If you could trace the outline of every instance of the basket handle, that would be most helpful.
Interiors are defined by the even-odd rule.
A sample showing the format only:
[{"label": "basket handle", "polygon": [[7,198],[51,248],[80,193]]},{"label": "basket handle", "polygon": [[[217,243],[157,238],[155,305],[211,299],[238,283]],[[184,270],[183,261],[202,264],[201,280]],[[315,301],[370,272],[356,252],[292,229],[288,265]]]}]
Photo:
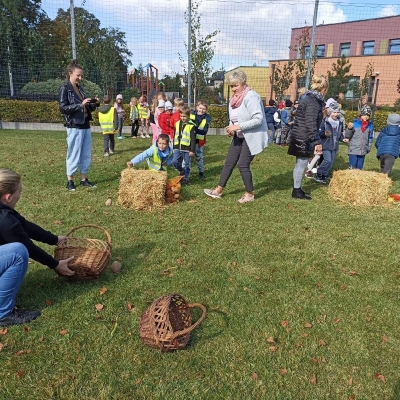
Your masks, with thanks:
[{"label": "basket handle", "polygon": [[74,228],[69,231],[66,236],[68,237],[74,232],[79,229],[84,228],[95,228],[100,230],[104,232],[107,237],[107,240],[110,245],[112,243],[110,234],[109,233],[105,228],[92,224],[88,224],[84,225],[81,225]]},{"label": "basket handle", "polygon": [[196,303],[191,303],[193,304],[188,304],[189,308],[199,307],[202,311],[202,315],[200,317],[194,324],[187,328],[176,332],[169,338],[174,339],[179,336],[184,335],[191,332],[192,331],[203,321],[206,315],[206,309],[202,304]]}]

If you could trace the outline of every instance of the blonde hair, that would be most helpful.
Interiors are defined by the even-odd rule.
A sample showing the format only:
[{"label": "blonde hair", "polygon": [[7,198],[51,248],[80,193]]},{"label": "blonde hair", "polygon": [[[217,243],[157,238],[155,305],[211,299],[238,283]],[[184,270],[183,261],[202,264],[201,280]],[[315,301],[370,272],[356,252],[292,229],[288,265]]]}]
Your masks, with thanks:
[{"label": "blonde hair", "polygon": [[150,106],[150,110],[152,114],[154,114],[158,106],[158,101],[157,96],[154,96],[152,102]]},{"label": "blonde hair", "polygon": [[185,104],[182,98],[175,98],[174,101],[174,105],[177,109],[178,108],[184,105]]},{"label": "blonde hair", "polygon": [[244,71],[243,71],[239,69],[229,73],[227,77],[227,81],[229,85],[238,83],[241,84],[245,84],[247,80],[247,76]]},{"label": "blonde hair", "polygon": [[308,90],[304,87],[300,87],[297,92],[299,97],[299,98],[303,96],[306,92]]},{"label": "blonde hair", "polygon": [[207,109],[208,109],[208,103],[204,100],[200,100],[197,102],[197,106],[202,105]]},{"label": "blonde hair", "polygon": [[0,169],[0,197],[6,194],[13,194],[17,191],[19,183],[20,183],[21,179],[20,175],[13,171],[14,170],[6,169]]},{"label": "blonde hair", "polygon": [[329,84],[328,80],[322,75],[315,75],[312,77],[311,84],[311,90],[315,90],[320,92],[328,88]]}]

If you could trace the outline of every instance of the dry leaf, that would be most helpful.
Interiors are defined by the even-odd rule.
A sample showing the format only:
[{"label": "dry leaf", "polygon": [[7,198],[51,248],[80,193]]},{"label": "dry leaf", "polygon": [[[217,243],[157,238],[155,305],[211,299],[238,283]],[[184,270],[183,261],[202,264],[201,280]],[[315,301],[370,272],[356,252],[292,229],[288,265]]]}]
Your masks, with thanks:
[{"label": "dry leaf", "polygon": [[30,327],[28,326],[24,326],[24,330],[27,332],[31,331],[30,330]]},{"label": "dry leaf", "polygon": [[128,311],[131,311],[132,309],[132,304],[131,303],[127,303],[127,306],[126,307]]},{"label": "dry leaf", "polygon": [[350,400],[355,400],[355,395],[354,394],[350,396],[349,399]]},{"label": "dry leaf", "polygon": [[321,345],[321,346],[325,346],[328,344],[322,339],[320,339],[319,342]]},{"label": "dry leaf", "polygon": [[321,322],[318,318],[316,321],[317,324],[320,324]]},{"label": "dry leaf", "polygon": [[311,359],[313,362],[318,364],[318,362],[319,362],[317,358],[313,357]]},{"label": "dry leaf", "polygon": [[46,305],[50,306],[52,304],[51,300],[47,299],[45,301]]},{"label": "dry leaf", "polygon": [[103,310],[104,306],[105,305],[98,303],[100,304],[96,304],[95,307],[97,312],[98,310],[98,312],[102,310]]},{"label": "dry leaf", "polygon": [[386,381],[386,380],[385,376],[379,373],[376,373],[375,375],[375,379],[381,380],[384,384]]},{"label": "dry leaf", "polygon": [[336,254],[331,254],[330,258],[331,260],[335,260],[336,258]]},{"label": "dry leaf", "polygon": [[8,329],[6,328],[2,328],[4,329],[0,329],[0,335],[5,335],[7,333]]},{"label": "dry leaf", "polygon": [[351,386],[353,386],[353,378],[350,378],[348,381],[348,385]]},{"label": "dry leaf", "polygon": [[62,223],[63,222],[59,220],[55,220],[54,223],[55,224],[61,225]]},{"label": "dry leaf", "polygon": [[103,295],[107,292],[107,288],[105,287],[104,287],[100,290],[99,294],[102,295]]},{"label": "dry leaf", "polygon": [[321,362],[323,363],[327,363],[327,361],[325,357],[322,357]]},{"label": "dry leaf", "polygon": [[267,340],[268,343],[275,343],[275,339],[272,337],[268,337]]},{"label": "dry leaf", "polygon": [[0,351],[4,348],[4,344],[0,342]]},{"label": "dry leaf", "polygon": [[258,374],[257,373],[253,373],[252,376],[252,377],[254,380],[258,379]]},{"label": "dry leaf", "polygon": [[302,344],[300,343],[296,343],[296,347],[300,348],[301,346],[302,348]]},{"label": "dry leaf", "polygon": [[349,275],[352,276],[357,275],[357,272],[352,270],[350,272],[349,270]]},{"label": "dry leaf", "polygon": [[382,335],[382,339],[384,342],[388,342],[388,339],[386,335]]},{"label": "dry leaf", "polygon": [[110,198],[108,198],[105,203],[106,206],[111,206],[112,204],[112,199]]},{"label": "dry leaf", "polygon": [[315,385],[317,384],[317,379],[316,374],[313,374],[313,375],[310,380],[311,383]]},{"label": "dry leaf", "polygon": [[236,261],[231,264],[235,267],[238,265]]},{"label": "dry leaf", "polygon": [[16,373],[18,378],[22,378],[25,374],[25,372],[23,371],[17,371]]},{"label": "dry leaf", "polygon": [[308,333],[304,333],[303,332],[302,337],[306,338],[304,337],[308,337]]},{"label": "dry leaf", "polygon": [[287,374],[287,372],[288,372],[286,368],[284,368],[280,370],[280,374],[283,375]]},{"label": "dry leaf", "polygon": [[21,350],[17,352],[13,355],[16,356],[20,356],[26,352],[23,350]]},{"label": "dry leaf", "polygon": [[321,288],[322,286],[322,284],[320,283],[316,283],[316,287]]},{"label": "dry leaf", "polygon": [[340,286],[340,290],[345,290],[347,288],[346,285],[344,285],[344,284]]},{"label": "dry leaf", "polygon": [[287,320],[285,320],[281,322],[281,326],[284,327],[290,326],[289,325],[289,321]]},{"label": "dry leaf", "polygon": [[291,203],[288,204],[289,209],[294,210],[295,210],[295,208],[293,204]]},{"label": "dry leaf", "polygon": [[335,318],[333,321],[334,324],[336,324],[341,321],[340,320],[339,318]]},{"label": "dry leaf", "polygon": [[60,335],[64,335],[68,334],[68,330],[64,329],[62,330],[60,330],[59,333]]},{"label": "dry leaf", "polygon": [[304,327],[307,328],[311,328],[312,326],[312,324],[308,322],[304,324]]},{"label": "dry leaf", "polygon": [[365,318],[367,322],[370,322],[371,320],[371,318],[369,317],[367,317]]},{"label": "dry leaf", "polygon": [[270,346],[269,349],[271,352],[276,352],[277,350],[277,346]]},{"label": "dry leaf", "polygon": [[42,337],[38,340],[41,342],[45,341],[44,340],[44,337]]},{"label": "dry leaf", "polygon": [[28,349],[24,352],[28,354],[32,353],[32,350],[31,349]]}]

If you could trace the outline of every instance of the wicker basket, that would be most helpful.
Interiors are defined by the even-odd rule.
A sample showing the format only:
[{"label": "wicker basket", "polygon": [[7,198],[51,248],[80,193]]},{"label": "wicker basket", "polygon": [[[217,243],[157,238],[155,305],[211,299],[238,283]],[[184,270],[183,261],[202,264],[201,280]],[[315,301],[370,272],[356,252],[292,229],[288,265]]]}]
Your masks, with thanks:
[{"label": "wicker basket", "polygon": [[[111,237],[107,230],[98,226],[88,224],[90,225],[82,225],[74,228],[67,234],[68,239],[58,244],[55,250],[54,257],[58,260],[64,260],[74,255],[73,261],[69,262],[68,267],[75,272],[72,278],[80,280],[92,280],[98,278],[101,273],[102,273],[109,263],[111,255],[111,249],[112,245],[111,241]],[[95,228],[104,232],[107,238],[107,242],[97,239],[89,239],[70,237],[71,234],[81,228]]]},{"label": "wicker basket", "polygon": [[[190,334],[204,319],[206,315],[206,310],[204,306],[196,303],[192,304],[188,304],[182,296],[178,294],[171,294],[173,295],[163,296],[154,301],[148,309],[141,315],[139,327],[140,338],[144,344],[153,348],[158,348],[164,351],[170,351],[184,348],[187,344],[190,338]],[[192,325],[190,309],[194,307],[198,307],[202,309],[202,314],[198,321]]]}]

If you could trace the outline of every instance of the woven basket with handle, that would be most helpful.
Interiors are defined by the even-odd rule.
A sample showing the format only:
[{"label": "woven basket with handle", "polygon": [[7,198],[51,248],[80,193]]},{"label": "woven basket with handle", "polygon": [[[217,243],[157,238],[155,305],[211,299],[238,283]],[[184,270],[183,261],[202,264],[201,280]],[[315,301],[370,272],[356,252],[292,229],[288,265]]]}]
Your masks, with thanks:
[{"label": "woven basket with handle", "polygon": [[[204,306],[198,303],[188,304],[184,298],[178,294],[163,296],[155,300],[148,309],[144,311],[140,318],[139,331],[141,340],[144,344],[153,348],[158,348],[164,351],[170,351],[184,348],[187,344],[190,338],[190,334],[204,319],[206,315],[206,310]],[[190,308],[197,307],[202,310],[202,316],[192,325]]]},{"label": "woven basket with handle", "polygon": [[[107,230],[98,226],[88,224],[90,225],[82,225],[74,228],[67,234],[68,239],[59,243],[56,247],[54,257],[58,260],[62,260],[74,256],[73,260],[69,262],[68,267],[76,273],[73,276],[74,279],[83,280],[90,280],[98,278],[108,265],[110,260],[112,244],[111,241],[111,237]],[[71,234],[81,228],[94,228],[103,231],[107,238],[107,241],[96,239],[81,238],[71,237]]]}]

